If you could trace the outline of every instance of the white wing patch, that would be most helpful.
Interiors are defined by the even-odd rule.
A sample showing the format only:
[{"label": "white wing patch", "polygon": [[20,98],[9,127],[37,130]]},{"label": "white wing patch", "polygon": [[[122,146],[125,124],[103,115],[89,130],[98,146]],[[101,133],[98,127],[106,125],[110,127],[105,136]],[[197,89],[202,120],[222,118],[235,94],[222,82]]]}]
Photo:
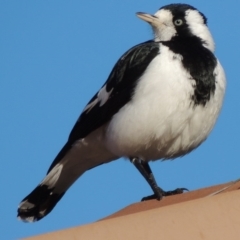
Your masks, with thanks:
[{"label": "white wing patch", "polygon": [[43,180],[40,184],[41,185],[47,185],[49,189],[54,187],[56,183],[60,176],[63,166],[62,164],[57,164],[48,174]]},{"label": "white wing patch", "polygon": [[113,89],[112,89],[108,92],[107,93],[106,86],[105,84],[104,87],[100,89],[100,91],[98,93],[98,98],[100,102],[100,106],[103,106],[107,101]]},{"label": "white wing patch", "polygon": [[111,93],[113,89],[112,89],[108,92],[107,93],[106,86],[105,84],[99,91],[97,95],[97,98],[86,106],[84,110],[85,111],[87,111],[87,113],[99,102],[100,102],[99,106],[101,107],[102,106],[107,102]]},{"label": "white wing patch", "polygon": [[95,100],[90,103],[85,107],[83,111],[87,111],[87,114],[98,102],[98,98],[95,99]]}]

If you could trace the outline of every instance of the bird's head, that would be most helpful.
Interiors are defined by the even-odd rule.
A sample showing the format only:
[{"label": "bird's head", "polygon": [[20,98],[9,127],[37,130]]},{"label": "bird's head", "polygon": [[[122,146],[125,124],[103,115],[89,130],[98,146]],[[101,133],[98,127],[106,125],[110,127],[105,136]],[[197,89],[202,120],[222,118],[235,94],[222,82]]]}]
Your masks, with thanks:
[{"label": "bird's head", "polygon": [[152,26],[154,33],[154,37],[155,41],[170,41],[176,36],[182,37],[182,38],[195,36],[201,39],[202,42],[205,47],[214,52],[214,42],[210,32],[207,26],[207,20],[205,16],[195,8],[189,5],[185,4],[171,4],[165,6],[161,8],[153,15],[141,12],[138,12],[137,15],[139,18],[147,22]]}]

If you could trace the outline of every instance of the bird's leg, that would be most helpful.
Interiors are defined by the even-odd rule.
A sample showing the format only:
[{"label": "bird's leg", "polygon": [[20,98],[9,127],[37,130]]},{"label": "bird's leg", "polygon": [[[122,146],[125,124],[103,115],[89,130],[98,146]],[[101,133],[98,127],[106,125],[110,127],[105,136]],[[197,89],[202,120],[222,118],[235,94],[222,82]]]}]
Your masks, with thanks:
[{"label": "bird's leg", "polygon": [[165,191],[160,188],[157,184],[153,174],[147,161],[144,161],[139,158],[130,158],[130,160],[143,176],[147,181],[152,189],[154,193],[153,195],[142,198],[142,201],[153,199],[161,200],[163,196],[167,196],[172,195],[183,193],[186,189],[187,192],[189,190],[185,188],[178,188],[172,191]]},{"label": "bird's leg", "polygon": [[[131,158],[130,160],[143,176],[147,181],[152,189],[154,193],[153,197],[151,199],[155,198],[160,201],[163,196],[163,192],[165,192],[159,187],[158,186],[155,179],[153,174],[149,166],[148,162],[144,161],[139,158]],[[148,199],[143,198],[142,201],[146,200]]]}]

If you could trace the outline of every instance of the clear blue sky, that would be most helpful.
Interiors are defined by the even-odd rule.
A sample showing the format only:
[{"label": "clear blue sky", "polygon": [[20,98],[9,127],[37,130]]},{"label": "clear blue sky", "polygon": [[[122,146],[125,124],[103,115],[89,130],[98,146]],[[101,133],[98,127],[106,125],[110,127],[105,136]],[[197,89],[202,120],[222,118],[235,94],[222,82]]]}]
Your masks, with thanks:
[{"label": "clear blue sky", "polygon": [[[139,200],[144,196],[151,194],[151,190],[143,178],[129,162],[122,159],[87,172],[74,184],[55,208],[47,217],[36,223],[28,224],[18,221],[16,217],[18,203],[41,181],[53,159],[65,142],[72,127],[85,105],[106,79],[117,59],[132,46],[152,38],[152,32],[149,26],[135,16],[135,12],[140,11],[155,13],[158,8],[171,2],[164,0],[158,1],[154,0],[88,1],[38,1],[0,0],[0,133],[1,150],[0,155],[1,166],[0,183],[0,239],[15,239],[93,222]],[[240,141],[240,94],[240,73],[239,69],[240,41],[239,0],[217,1],[201,1],[193,0],[184,2],[194,5],[208,17],[208,23],[216,43],[216,54],[227,72],[228,84],[224,105],[217,123],[208,140],[192,153],[182,158],[164,162],[158,161],[150,164],[160,186],[168,191],[179,187],[186,187],[192,190],[237,179],[240,175],[239,145]]]}]

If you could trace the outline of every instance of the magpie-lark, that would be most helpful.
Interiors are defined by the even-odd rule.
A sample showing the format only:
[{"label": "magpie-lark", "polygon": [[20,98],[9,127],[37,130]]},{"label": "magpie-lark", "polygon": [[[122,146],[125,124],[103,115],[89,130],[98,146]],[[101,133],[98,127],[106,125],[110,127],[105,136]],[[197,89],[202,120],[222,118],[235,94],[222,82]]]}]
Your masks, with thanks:
[{"label": "magpie-lark", "polygon": [[140,12],[136,15],[151,25],[154,35],[154,39],[135,46],[122,55],[113,68],[107,80],[102,87],[89,102],[81,114],[71,132],[67,142],[55,158],[42,182],[26,197],[21,202],[18,209],[18,217],[22,220],[28,222],[36,221],[44,217],[51,211],[67,190],[84,172],[101,164],[110,162],[121,157],[128,158],[136,167],[148,182],[154,193],[153,195],[142,199],[146,200],[155,198],[159,200],[164,196],[183,192],[185,188],[179,188],[173,191],[165,192],[157,185],[148,163],[152,160],[162,159],[173,159],[188,153],[197,147],[206,139],[213,127],[219,114],[222,104],[226,85],[224,71],[214,54],[214,42],[207,25],[207,18],[195,8],[186,4],[171,4],[161,8],[153,15]]}]

